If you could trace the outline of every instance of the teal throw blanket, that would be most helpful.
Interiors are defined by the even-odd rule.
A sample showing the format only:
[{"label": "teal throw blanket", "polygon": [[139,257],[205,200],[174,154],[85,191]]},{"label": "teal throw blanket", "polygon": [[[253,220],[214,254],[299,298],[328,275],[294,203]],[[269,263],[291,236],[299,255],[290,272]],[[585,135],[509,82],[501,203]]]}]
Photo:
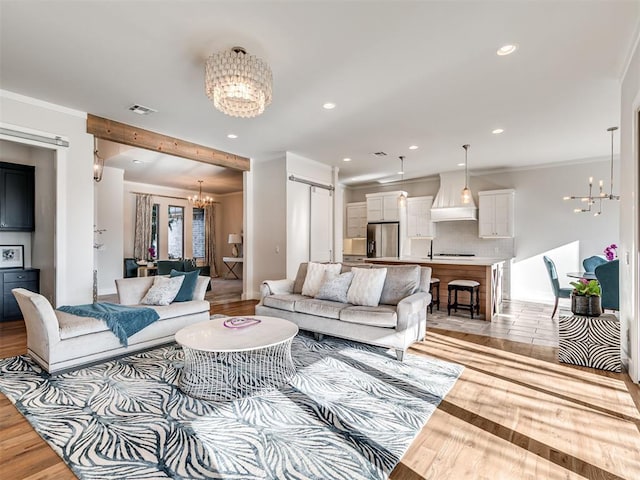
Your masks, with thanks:
[{"label": "teal throw blanket", "polygon": [[95,303],[91,304],[72,306],[62,306],[57,309],[60,311],[79,316],[97,318],[103,320],[112,331],[116,335],[123,346],[128,346],[128,338],[159,319],[159,315],[155,310],[145,307],[133,307],[110,303]]}]

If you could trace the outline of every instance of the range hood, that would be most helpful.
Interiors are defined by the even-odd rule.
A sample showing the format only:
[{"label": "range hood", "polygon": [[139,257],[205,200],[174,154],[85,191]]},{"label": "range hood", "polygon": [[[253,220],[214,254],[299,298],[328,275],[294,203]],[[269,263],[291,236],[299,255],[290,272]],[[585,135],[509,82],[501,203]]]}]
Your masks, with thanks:
[{"label": "range hood", "polygon": [[477,220],[477,209],[473,199],[467,204],[463,204],[461,198],[461,193],[465,185],[465,172],[446,172],[440,174],[440,187],[432,206],[431,213],[431,220],[434,222],[449,221],[472,220]]}]

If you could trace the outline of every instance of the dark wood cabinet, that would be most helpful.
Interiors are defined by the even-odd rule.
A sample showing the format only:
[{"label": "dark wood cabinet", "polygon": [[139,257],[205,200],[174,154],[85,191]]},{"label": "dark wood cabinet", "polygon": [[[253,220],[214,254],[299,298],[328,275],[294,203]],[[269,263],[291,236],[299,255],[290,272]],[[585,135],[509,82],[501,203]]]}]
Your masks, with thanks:
[{"label": "dark wood cabinet", "polygon": [[2,294],[0,297],[0,321],[5,321],[14,320],[22,318],[22,314],[15,298],[12,293],[12,289],[17,288],[23,288],[34,292],[39,293],[39,269],[8,269],[4,270],[0,270],[0,291]]},{"label": "dark wood cabinet", "polygon": [[35,231],[35,217],[34,213],[35,197],[35,167],[31,166],[0,162],[0,231]]}]

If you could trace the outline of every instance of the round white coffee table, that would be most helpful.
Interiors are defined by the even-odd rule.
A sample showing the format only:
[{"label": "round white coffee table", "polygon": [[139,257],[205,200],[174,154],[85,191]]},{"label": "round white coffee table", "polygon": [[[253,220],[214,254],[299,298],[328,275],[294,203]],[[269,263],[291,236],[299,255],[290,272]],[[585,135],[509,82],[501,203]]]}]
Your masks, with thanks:
[{"label": "round white coffee table", "polygon": [[[257,394],[283,385],[296,373],[291,354],[291,343],[298,331],[297,325],[284,319],[264,316],[244,316],[219,318],[191,325],[176,332],[175,340],[184,350],[184,366],[178,383],[183,392],[193,397],[217,401],[227,401]],[[234,318],[242,318],[260,322],[244,327],[233,326],[230,320]]]}]

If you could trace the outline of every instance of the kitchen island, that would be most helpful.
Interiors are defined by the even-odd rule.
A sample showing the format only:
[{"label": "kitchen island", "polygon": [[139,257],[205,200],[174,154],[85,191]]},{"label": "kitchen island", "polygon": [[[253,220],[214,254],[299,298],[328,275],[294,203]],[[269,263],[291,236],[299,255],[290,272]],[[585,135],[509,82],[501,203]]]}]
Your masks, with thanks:
[{"label": "kitchen island", "polygon": [[440,278],[440,309],[446,311],[448,300],[448,291],[447,286],[448,282],[457,279],[474,280],[480,283],[479,291],[480,295],[480,318],[490,322],[495,314],[499,314],[502,301],[502,285],[504,264],[507,260],[500,258],[476,257],[444,257],[440,256],[433,259],[420,257],[391,257],[369,258],[365,259],[365,263],[388,264],[400,264],[428,266],[432,268],[432,277]]}]

